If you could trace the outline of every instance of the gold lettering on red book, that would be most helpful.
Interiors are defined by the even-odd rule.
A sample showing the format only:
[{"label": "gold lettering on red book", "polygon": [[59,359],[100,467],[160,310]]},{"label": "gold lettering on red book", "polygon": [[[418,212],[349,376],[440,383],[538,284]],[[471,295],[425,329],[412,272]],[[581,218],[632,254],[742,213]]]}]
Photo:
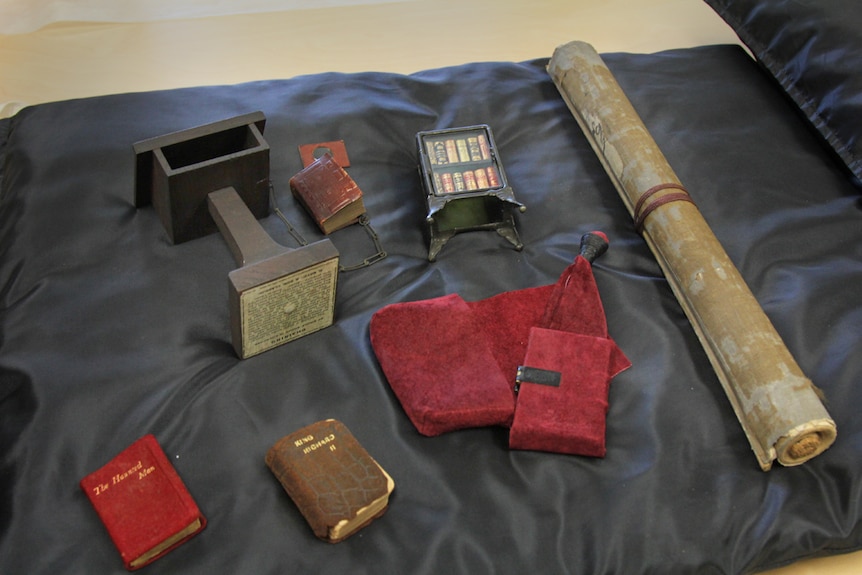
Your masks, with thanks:
[{"label": "gold lettering on red book", "polygon": [[120,483],[137,472],[139,473],[139,479],[155,470],[155,467],[151,467],[146,470],[143,469],[143,464],[140,459],[134,466],[123,472],[115,474],[111,479],[111,483],[98,483],[95,487],[91,488],[95,495],[100,495],[109,489],[110,485],[116,485]]},{"label": "gold lettering on red book", "polygon": [[143,479],[155,471],[155,466],[151,466],[141,471],[139,471],[138,478],[139,480]]},{"label": "gold lettering on red book", "polygon": [[143,467],[142,461],[139,460],[136,465],[135,465],[126,471],[115,475],[112,478],[112,484],[115,485],[123,481],[136,472],[140,471]]}]

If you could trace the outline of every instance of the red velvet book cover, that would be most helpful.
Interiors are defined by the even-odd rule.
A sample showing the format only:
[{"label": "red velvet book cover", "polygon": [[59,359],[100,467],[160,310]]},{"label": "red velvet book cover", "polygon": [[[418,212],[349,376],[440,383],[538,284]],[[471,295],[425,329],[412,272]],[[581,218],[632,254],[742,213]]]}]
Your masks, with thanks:
[{"label": "red velvet book cover", "polygon": [[136,441],[101,468],[83,478],[80,484],[108,531],[128,570],[135,570],[155,560],[187,540],[206,526],[206,520],[181,479],[153,435],[147,435]]}]

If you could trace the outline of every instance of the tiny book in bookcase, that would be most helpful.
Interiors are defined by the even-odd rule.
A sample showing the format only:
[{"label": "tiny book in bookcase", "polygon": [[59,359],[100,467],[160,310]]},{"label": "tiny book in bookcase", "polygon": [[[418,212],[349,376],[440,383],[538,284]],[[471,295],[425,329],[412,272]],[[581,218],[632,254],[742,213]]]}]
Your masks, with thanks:
[{"label": "tiny book in bookcase", "polygon": [[105,465],[82,479],[80,484],[106,528],[121,556],[126,568],[131,571],[143,567],[184,542],[204,528],[207,521],[153,435],[146,435],[133,443]]},{"label": "tiny book in bookcase", "polygon": [[333,543],[341,541],[383,514],[387,508],[390,495],[394,488],[394,481],[368,453],[342,422],[332,419],[314,423],[282,438],[271,447],[265,456],[266,463],[299,509],[318,538]]},{"label": "tiny book in bookcase", "polygon": [[343,168],[334,160],[330,154],[326,153],[291,178],[289,183],[293,193],[317,224],[323,233],[328,234],[354,223],[366,212],[361,189]]}]

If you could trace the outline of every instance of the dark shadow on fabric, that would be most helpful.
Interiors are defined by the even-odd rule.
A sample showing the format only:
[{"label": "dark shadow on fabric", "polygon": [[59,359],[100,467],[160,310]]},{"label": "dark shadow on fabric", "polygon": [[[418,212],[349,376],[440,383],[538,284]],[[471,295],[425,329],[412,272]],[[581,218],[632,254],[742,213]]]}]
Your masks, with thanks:
[{"label": "dark shadow on fabric", "polygon": [[11,523],[13,512],[13,498],[16,470],[11,455],[18,438],[22,435],[32,420],[38,404],[31,380],[24,374],[18,371],[0,368],[0,539],[2,539]]}]

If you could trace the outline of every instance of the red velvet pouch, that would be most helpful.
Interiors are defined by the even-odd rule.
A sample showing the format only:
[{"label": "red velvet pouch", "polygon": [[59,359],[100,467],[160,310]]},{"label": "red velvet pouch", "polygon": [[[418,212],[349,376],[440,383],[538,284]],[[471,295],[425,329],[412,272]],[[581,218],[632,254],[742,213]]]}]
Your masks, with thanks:
[{"label": "red velvet pouch", "polygon": [[582,254],[561,275],[550,296],[543,317],[531,332],[526,354],[518,375],[516,407],[509,439],[510,449],[535,450],[603,457],[606,451],[605,442],[606,419],[610,378],[632,365],[608,334],[605,314],[590,263],[597,256],[582,245]]}]

